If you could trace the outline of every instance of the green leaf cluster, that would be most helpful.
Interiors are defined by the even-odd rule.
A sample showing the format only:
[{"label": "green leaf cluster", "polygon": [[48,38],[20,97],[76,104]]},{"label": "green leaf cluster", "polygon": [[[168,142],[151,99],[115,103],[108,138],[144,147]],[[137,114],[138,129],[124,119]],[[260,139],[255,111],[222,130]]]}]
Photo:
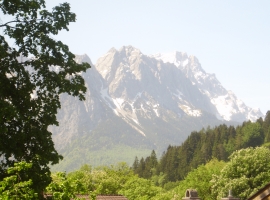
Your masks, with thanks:
[{"label": "green leaf cluster", "polygon": [[198,168],[194,169],[188,173],[184,180],[180,181],[178,185],[178,186],[173,189],[174,190],[176,194],[180,194],[184,195],[186,190],[189,189],[196,189],[200,198],[203,200],[215,200],[216,196],[212,193],[212,187],[213,183],[211,182],[213,174],[214,175],[219,175],[222,169],[226,164],[224,161],[218,161],[217,159],[213,159],[204,165],[200,165]]},{"label": "green leaf cluster", "polygon": [[58,172],[58,173],[52,175],[52,177],[53,181],[48,185],[45,192],[52,195],[54,200],[66,200],[75,199],[76,197],[76,192],[80,186],[81,185],[76,182],[78,181],[72,181],[68,179],[67,180],[66,173],[62,172]]},{"label": "green leaf cluster", "polygon": [[14,199],[20,199],[25,200],[32,199],[36,199],[38,195],[35,192],[31,187],[33,183],[31,179],[26,180],[22,180],[22,175],[26,173],[29,173],[29,171],[32,167],[32,163],[20,162],[18,163],[14,163],[13,167],[8,168],[7,172],[8,176],[3,179],[0,183],[0,198],[1,200]]}]

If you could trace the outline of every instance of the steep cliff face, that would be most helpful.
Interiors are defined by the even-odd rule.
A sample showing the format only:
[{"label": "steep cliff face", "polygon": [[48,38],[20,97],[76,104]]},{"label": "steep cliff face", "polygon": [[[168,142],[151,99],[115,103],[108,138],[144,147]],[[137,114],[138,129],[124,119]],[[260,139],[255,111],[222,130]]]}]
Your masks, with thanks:
[{"label": "steep cliff face", "polygon": [[79,99],[73,97],[66,94],[61,95],[61,108],[58,113],[57,118],[59,122],[59,127],[50,127],[53,133],[53,137],[57,147],[61,149],[71,142],[73,137],[80,137],[85,134],[94,129],[99,121],[106,117],[106,109],[103,104],[100,100],[100,96],[99,92],[103,85],[103,79],[95,68],[90,59],[87,55],[82,55],[75,58],[78,63],[87,62],[91,65],[91,69],[88,69],[86,73],[83,74],[87,88],[87,91],[85,97],[85,101],[79,101]]}]

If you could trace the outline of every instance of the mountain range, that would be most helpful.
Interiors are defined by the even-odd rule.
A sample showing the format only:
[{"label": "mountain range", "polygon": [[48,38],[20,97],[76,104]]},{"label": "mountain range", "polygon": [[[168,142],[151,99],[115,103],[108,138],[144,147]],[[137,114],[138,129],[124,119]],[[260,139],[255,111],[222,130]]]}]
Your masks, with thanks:
[{"label": "mountain range", "polygon": [[57,118],[60,125],[56,127],[50,127],[56,147],[60,153],[64,154],[65,159],[52,169],[71,171],[86,163],[92,165],[111,164],[121,161],[132,162],[136,156],[146,156],[153,148],[159,155],[170,145],[180,145],[192,131],[224,123],[232,125],[236,125],[247,120],[254,121],[263,115],[259,109],[254,109],[247,106],[231,91],[227,91],[218,80],[215,75],[205,72],[196,56],[188,56],[187,53],[175,52],[163,54],[145,55],[138,49],[131,46],[124,46],[118,50],[112,48],[104,55],[98,59],[95,66],[87,55],[76,55],[76,63],[87,62],[93,67],[82,74],[88,89],[85,96],[86,100],[82,102],[75,98],[65,94],[61,95],[61,108],[58,113]]}]

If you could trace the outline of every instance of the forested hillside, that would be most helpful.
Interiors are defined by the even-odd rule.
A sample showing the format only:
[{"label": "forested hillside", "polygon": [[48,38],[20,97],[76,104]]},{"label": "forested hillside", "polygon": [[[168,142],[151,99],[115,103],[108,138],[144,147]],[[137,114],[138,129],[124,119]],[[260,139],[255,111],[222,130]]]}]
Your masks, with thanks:
[{"label": "forested hillside", "polygon": [[[201,200],[217,200],[227,196],[228,190],[233,190],[233,194],[241,200],[245,200],[251,195],[270,182],[270,152],[269,148],[270,140],[270,111],[268,111],[265,119],[259,119],[255,122],[245,122],[237,127],[222,125],[212,128],[203,129],[198,132],[192,132],[186,141],[179,146],[169,146],[159,160],[154,150],[148,157],[140,159],[136,158],[131,168],[123,162],[116,165],[95,167],[88,165],[84,165],[78,170],[69,173],[59,172],[52,174],[52,182],[44,191],[46,195],[53,195],[53,199],[81,199],[77,196],[93,199],[99,194],[108,195],[124,195],[130,200],[181,200],[184,196],[186,190],[190,188],[196,189]],[[17,188],[16,177],[20,174],[27,172],[32,168],[31,163],[20,162],[14,167],[10,169],[10,175],[14,180],[5,179],[0,181],[0,185],[10,188],[14,192]],[[33,191],[28,188],[33,183],[29,182],[23,182],[22,190],[26,191],[28,195],[33,196]]]},{"label": "forested hillside", "polygon": [[52,175],[53,181],[46,189],[46,193],[55,195],[54,197],[62,196],[73,198],[77,193],[84,194],[94,200],[97,194],[112,194],[123,195],[132,200],[139,200],[143,199],[152,200],[181,200],[184,196],[186,190],[190,188],[196,189],[201,200],[217,200],[227,196],[228,190],[233,190],[234,196],[244,200],[256,192],[270,181],[270,152],[269,148],[270,144],[270,110],[266,115],[265,119],[260,118],[255,122],[248,121],[236,127],[224,125],[225,124],[212,128],[209,127],[198,132],[192,132],[185,142],[179,146],[169,146],[159,160],[154,150],[148,157],[142,158],[140,160],[136,157],[132,167],[124,163],[120,163],[109,167],[99,167],[93,168],[88,165],[82,166],[80,170],[74,171],[67,174],[62,172]]},{"label": "forested hillside", "polygon": [[185,142],[184,142],[179,146],[168,146],[167,150],[163,154],[159,161],[154,151],[152,151],[151,155],[145,158],[141,158],[140,160],[136,157],[132,167],[135,173],[144,178],[148,178],[155,176],[163,175],[164,179],[163,183],[183,180],[191,170],[197,168],[200,164],[205,164],[213,158],[217,158],[219,160],[227,161],[232,152],[249,147],[254,147],[263,145],[263,144],[267,146],[270,141],[270,111],[268,111],[264,119],[260,118],[255,122],[248,121],[236,127],[228,126],[224,124],[211,128],[209,127],[198,132],[196,131],[192,132]]}]

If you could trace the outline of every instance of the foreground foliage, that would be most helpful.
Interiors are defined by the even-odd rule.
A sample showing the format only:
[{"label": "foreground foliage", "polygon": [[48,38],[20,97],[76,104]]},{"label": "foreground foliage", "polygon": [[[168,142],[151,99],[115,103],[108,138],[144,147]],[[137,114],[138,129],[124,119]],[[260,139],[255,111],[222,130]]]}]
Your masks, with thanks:
[{"label": "foreground foliage", "polygon": [[7,171],[8,176],[1,181],[0,182],[0,198],[1,200],[12,199],[19,199],[23,200],[36,199],[38,195],[34,191],[31,187],[32,187],[33,183],[31,179],[30,179],[23,181],[21,179],[22,174],[27,173],[29,173],[29,171],[32,167],[32,163],[20,162],[21,163],[16,163],[15,162],[14,167],[10,167]]},{"label": "foreground foliage", "polygon": [[120,163],[114,166],[93,168],[88,165],[82,166],[80,170],[74,171],[67,174],[63,173],[59,173],[53,174],[53,181],[47,188],[46,192],[54,195],[56,199],[63,199],[74,198],[76,194],[84,194],[89,195],[93,200],[99,194],[114,194],[123,195],[132,200],[182,200],[187,189],[196,189],[201,200],[213,200],[220,199],[227,196],[228,190],[232,190],[234,195],[244,200],[253,193],[258,191],[263,186],[270,181],[270,150],[265,147],[252,147],[236,151],[230,156],[228,162],[220,161],[214,158],[205,164],[201,165],[195,169],[191,170],[183,180],[176,182],[169,182],[162,185],[157,180],[165,178],[163,175],[158,176],[154,176],[148,179],[138,177],[126,163]]},{"label": "foreground foliage", "polygon": [[213,184],[211,181],[212,180],[212,176],[214,175],[218,176],[220,173],[222,169],[226,164],[224,161],[218,161],[217,159],[213,159],[204,165],[201,165],[197,168],[188,173],[188,174],[183,181],[179,182],[179,185],[174,189],[176,194],[185,194],[185,191],[190,188],[195,189],[196,189],[198,193],[201,200],[216,200],[216,196],[212,193],[211,189]]},{"label": "foreground foliage", "polygon": [[32,163],[31,172],[20,176],[22,182],[32,179],[31,187],[40,195],[42,190],[51,182],[50,171],[48,165],[58,163],[62,157],[55,149],[48,126],[53,125],[58,125],[56,118],[57,111],[60,107],[59,94],[66,93],[78,97],[83,100],[86,89],[83,79],[80,74],[90,67],[87,63],[77,64],[74,60],[75,56],[70,52],[68,47],[60,41],[53,40],[53,36],[63,29],[68,31],[68,26],[70,22],[75,22],[75,14],[71,12],[69,4],[65,3],[55,6],[51,13],[45,9],[45,0],[2,0],[0,3],[0,11],[6,18],[11,20],[5,22],[1,21],[0,26],[3,34],[0,35],[0,147],[1,166],[0,171],[0,181],[8,175],[6,169],[13,166],[15,162],[24,161]]},{"label": "foreground foliage", "polygon": [[108,167],[101,167],[93,168],[87,165],[82,166],[80,170],[74,171],[67,174],[63,173],[59,173],[53,174],[53,181],[46,189],[46,193],[53,194],[57,199],[61,196],[64,200],[67,197],[74,197],[75,194],[84,194],[89,195],[93,200],[99,194],[108,194],[106,195],[115,194],[127,196],[126,197],[131,200],[152,199],[158,199],[158,196],[162,196],[160,199],[171,199],[169,198],[164,198],[164,195],[161,194],[166,192],[164,189],[155,185],[153,181],[141,178],[134,174],[130,167],[125,163],[121,163]]},{"label": "foreground foliage", "polygon": [[59,172],[57,173],[52,175],[52,178],[53,180],[46,189],[46,192],[53,195],[53,199],[56,200],[65,200],[76,199],[76,195],[75,195],[78,190],[78,188],[77,181],[72,181],[67,179],[66,175],[67,174],[63,172]]},{"label": "foreground foliage", "polygon": [[233,190],[235,194],[243,200],[248,198],[251,195],[267,184],[270,180],[270,171],[269,173],[270,165],[270,149],[263,147],[259,147],[253,148],[242,149],[233,153],[230,157],[230,160],[222,170],[220,175],[214,175],[212,181],[213,184],[212,189],[213,194],[219,198],[223,197],[229,190]]}]

